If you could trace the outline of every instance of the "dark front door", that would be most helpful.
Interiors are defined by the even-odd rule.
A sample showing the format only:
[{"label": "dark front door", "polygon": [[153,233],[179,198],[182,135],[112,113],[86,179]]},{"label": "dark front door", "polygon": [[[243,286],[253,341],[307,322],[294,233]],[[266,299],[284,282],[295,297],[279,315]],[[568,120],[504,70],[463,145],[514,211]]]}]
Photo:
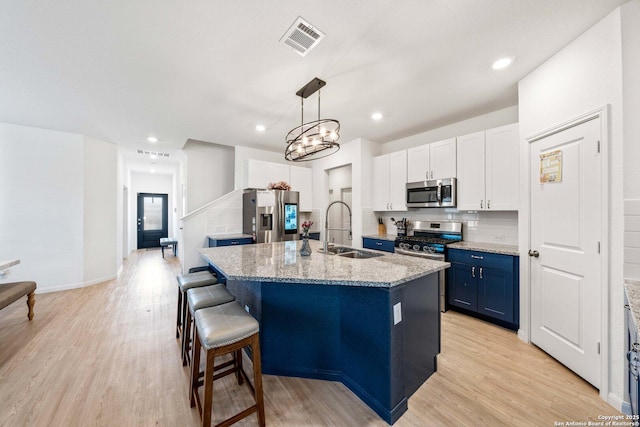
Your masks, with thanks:
[{"label": "dark front door", "polygon": [[138,232],[138,249],[145,248],[160,247],[160,238],[164,237],[168,237],[168,194],[138,193],[138,206],[137,210],[138,214],[137,224]]}]

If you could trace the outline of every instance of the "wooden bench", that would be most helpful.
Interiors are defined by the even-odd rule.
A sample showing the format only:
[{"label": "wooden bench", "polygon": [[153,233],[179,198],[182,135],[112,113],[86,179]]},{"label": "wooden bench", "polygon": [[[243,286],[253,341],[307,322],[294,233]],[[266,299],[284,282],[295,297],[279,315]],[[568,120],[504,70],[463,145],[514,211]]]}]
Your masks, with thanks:
[{"label": "wooden bench", "polygon": [[164,259],[164,250],[165,248],[170,246],[172,247],[174,256],[177,256],[177,247],[178,241],[175,239],[168,237],[166,238],[161,238],[160,240],[160,244],[162,251],[162,256]]},{"label": "wooden bench", "polygon": [[28,319],[32,321],[34,314],[33,309],[35,302],[35,298],[36,282],[30,281],[25,281],[21,282],[17,282],[0,284],[0,309],[4,308],[23,297],[27,295],[28,315]]}]

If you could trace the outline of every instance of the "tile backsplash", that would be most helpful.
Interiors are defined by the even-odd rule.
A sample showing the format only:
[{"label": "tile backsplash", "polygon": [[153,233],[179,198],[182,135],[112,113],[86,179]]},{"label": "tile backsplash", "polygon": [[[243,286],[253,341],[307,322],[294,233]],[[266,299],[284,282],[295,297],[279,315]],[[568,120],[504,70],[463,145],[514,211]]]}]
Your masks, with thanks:
[{"label": "tile backsplash", "polygon": [[624,278],[634,280],[640,280],[640,199],[628,199],[624,201]]},{"label": "tile backsplash", "polygon": [[382,217],[388,234],[396,234],[397,230],[391,219],[392,217],[396,219],[407,218],[410,222],[435,220],[440,221],[458,221],[463,223],[463,239],[467,241],[491,243],[496,243],[518,245],[518,213],[514,211],[482,211],[474,212],[458,211],[454,209],[417,209],[404,212],[373,212],[365,214],[364,227],[364,234],[377,234],[377,217]]}]

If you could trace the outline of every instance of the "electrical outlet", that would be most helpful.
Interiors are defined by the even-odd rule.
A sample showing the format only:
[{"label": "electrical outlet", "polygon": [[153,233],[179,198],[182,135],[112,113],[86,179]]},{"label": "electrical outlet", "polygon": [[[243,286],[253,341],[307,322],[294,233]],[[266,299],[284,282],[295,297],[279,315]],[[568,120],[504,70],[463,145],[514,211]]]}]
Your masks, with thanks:
[{"label": "electrical outlet", "polygon": [[396,325],[402,321],[402,317],[401,302],[399,302],[393,306],[394,325]]},{"label": "electrical outlet", "polygon": [[249,313],[250,313],[250,309],[248,305],[245,305],[245,311]]},{"label": "electrical outlet", "polygon": [[497,235],[496,237],[495,235],[495,240],[498,241],[505,241],[505,236],[503,235]]}]

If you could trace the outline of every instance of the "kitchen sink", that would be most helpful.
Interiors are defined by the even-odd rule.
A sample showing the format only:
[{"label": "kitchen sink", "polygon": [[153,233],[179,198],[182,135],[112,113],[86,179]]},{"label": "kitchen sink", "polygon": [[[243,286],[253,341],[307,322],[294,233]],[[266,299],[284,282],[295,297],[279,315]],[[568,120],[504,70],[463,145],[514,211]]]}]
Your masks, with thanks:
[{"label": "kitchen sink", "polygon": [[[329,246],[326,253],[332,255],[345,253],[354,251],[354,249],[350,247],[334,246]],[[318,250],[321,253],[325,253],[323,249],[322,248]]]},{"label": "kitchen sink", "polygon": [[345,252],[337,254],[339,256],[348,258],[359,259],[364,259],[377,257],[382,256],[385,254],[379,253],[370,252],[353,250],[349,252]]},{"label": "kitchen sink", "polygon": [[[378,253],[366,251],[357,250],[350,247],[334,246],[330,246],[327,250],[326,254],[331,255],[335,255],[349,258],[358,259],[364,259],[377,257],[385,255],[382,253]],[[323,249],[319,249],[318,252],[325,253]]]}]

